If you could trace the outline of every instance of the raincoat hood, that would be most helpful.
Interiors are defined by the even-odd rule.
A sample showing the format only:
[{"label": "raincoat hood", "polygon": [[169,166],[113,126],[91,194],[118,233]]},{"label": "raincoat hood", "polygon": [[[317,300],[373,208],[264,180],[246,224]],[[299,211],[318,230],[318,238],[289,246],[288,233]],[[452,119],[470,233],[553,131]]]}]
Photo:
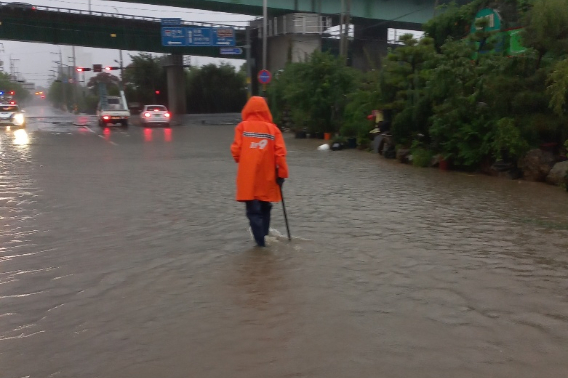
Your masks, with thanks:
[{"label": "raincoat hood", "polygon": [[272,123],[273,119],[270,111],[265,99],[259,96],[252,96],[248,101],[242,111],[242,121],[262,121]]}]

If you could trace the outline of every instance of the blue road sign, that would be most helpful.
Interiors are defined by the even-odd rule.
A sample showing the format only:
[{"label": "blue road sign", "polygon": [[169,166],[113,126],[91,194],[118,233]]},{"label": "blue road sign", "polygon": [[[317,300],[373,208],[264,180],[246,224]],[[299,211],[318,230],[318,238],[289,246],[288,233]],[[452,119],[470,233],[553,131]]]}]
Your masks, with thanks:
[{"label": "blue road sign", "polygon": [[[236,41],[234,28],[220,28],[173,26],[163,26],[170,23],[179,20],[179,25],[181,25],[180,19],[162,19],[162,23],[165,20],[173,20],[162,24],[162,46],[206,46],[229,47],[235,46]],[[235,53],[228,52],[227,54],[242,54],[242,51]]]},{"label": "blue road sign", "polygon": [[211,28],[186,28],[187,35],[186,42],[186,46],[211,46],[212,44]]},{"label": "blue road sign", "polygon": [[186,46],[185,39],[185,27],[161,27],[162,41],[162,46]]},{"label": "blue road sign", "polygon": [[265,70],[261,70],[258,74],[258,81],[262,84],[269,84],[271,81],[272,77],[271,73],[267,70],[263,69]]},{"label": "blue road sign", "polygon": [[235,47],[230,47],[228,48],[220,48],[220,54],[223,55],[240,55],[244,52],[243,51],[241,48]]},{"label": "blue road sign", "polygon": [[179,18],[162,18],[161,21],[161,25],[164,26],[180,26],[181,24],[181,19]]},{"label": "blue road sign", "polygon": [[213,38],[212,43],[213,46],[235,46],[235,32],[233,28],[214,28],[212,34]]}]

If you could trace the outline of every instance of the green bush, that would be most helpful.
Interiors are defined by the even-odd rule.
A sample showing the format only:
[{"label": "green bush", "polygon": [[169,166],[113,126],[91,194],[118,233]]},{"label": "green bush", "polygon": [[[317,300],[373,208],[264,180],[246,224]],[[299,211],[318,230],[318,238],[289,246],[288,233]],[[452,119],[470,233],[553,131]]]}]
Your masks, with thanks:
[{"label": "green bush", "polygon": [[412,159],[412,163],[414,166],[421,167],[429,167],[431,163],[433,157],[433,153],[429,150],[422,147],[419,147],[411,149]]},{"label": "green bush", "polygon": [[502,118],[496,123],[491,144],[491,149],[494,157],[499,160],[503,158],[503,153],[506,153],[510,157],[517,159],[524,155],[528,151],[529,147],[528,142],[521,137],[520,130],[516,127],[514,118]]},{"label": "green bush", "polygon": [[289,63],[284,70],[269,88],[270,104],[274,112],[279,113],[286,107],[292,108],[292,119],[295,125],[306,124],[312,132],[335,132],[339,130],[348,96],[356,87],[357,81],[357,72],[353,69],[346,66],[343,60],[330,54],[315,51],[306,62],[294,63]]}]

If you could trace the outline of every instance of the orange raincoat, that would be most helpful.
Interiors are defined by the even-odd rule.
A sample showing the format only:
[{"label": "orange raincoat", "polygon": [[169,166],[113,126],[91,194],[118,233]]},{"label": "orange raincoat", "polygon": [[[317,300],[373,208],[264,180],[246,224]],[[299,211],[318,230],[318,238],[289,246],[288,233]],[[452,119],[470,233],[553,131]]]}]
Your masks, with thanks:
[{"label": "orange raincoat", "polygon": [[279,188],[276,182],[276,168],[280,178],[288,178],[288,168],[285,157],[286,149],[282,135],[277,126],[272,123],[272,116],[264,97],[252,96],[242,110],[242,121],[235,129],[235,135],[231,150],[234,160],[239,164],[237,178],[237,188],[236,201],[242,201],[257,200],[269,202],[279,202],[281,198]]}]

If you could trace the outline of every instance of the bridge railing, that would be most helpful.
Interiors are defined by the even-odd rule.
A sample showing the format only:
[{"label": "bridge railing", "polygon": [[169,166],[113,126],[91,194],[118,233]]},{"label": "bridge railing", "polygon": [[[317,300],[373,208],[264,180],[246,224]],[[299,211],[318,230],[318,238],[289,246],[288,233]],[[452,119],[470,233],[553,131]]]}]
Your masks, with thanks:
[{"label": "bridge railing", "polygon": [[[30,12],[41,11],[54,12],[68,14],[90,16],[110,18],[116,18],[131,21],[143,21],[148,22],[161,23],[161,18],[142,16],[138,16],[116,13],[105,12],[84,10],[68,8],[64,8],[45,6],[34,6],[34,10],[30,9],[21,8],[21,12]],[[239,30],[245,30],[245,27],[232,25],[210,23],[208,22],[198,22],[182,20],[182,25],[186,26],[207,27],[230,27]],[[0,2],[0,10],[4,7],[10,7],[13,9],[19,9],[11,2]]]}]

